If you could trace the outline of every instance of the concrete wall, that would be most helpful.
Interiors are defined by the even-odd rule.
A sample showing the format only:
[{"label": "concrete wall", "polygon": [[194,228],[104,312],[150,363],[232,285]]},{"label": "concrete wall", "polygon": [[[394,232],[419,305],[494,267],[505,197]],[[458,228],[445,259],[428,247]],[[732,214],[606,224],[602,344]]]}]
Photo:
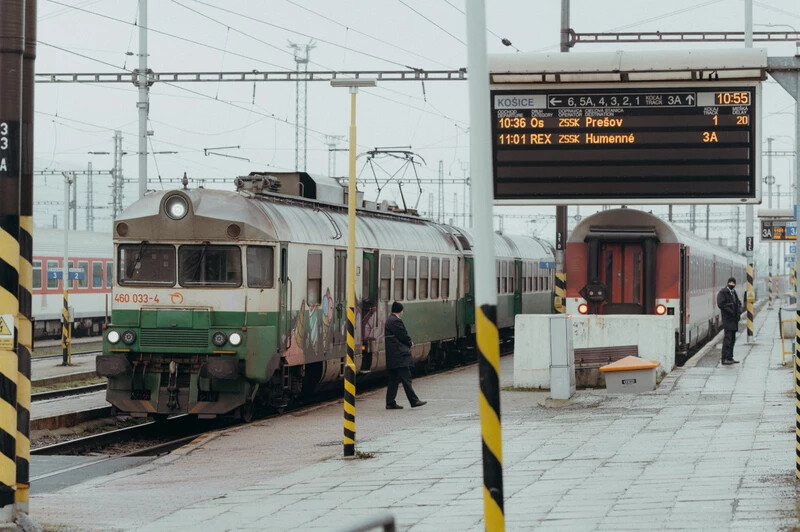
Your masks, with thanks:
[{"label": "concrete wall", "polygon": [[550,321],[548,315],[516,315],[515,322],[514,381],[514,387],[523,388],[537,388],[550,389]]},{"label": "concrete wall", "polygon": [[637,345],[640,358],[660,362],[659,374],[669,373],[674,367],[675,353],[675,330],[672,316],[640,315],[598,315],[584,316],[573,316],[573,348],[606,347],[628,345]]},{"label": "concrete wall", "polygon": [[[659,378],[674,368],[675,350],[675,336],[673,316],[637,315],[593,315],[589,316],[572,315],[573,349],[630,345],[637,345],[640,358],[658,361],[661,365],[658,370]],[[514,385],[518,387],[550,389],[550,330],[547,315],[517,315],[515,325]],[[578,370],[577,381],[579,386],[603,386],[604,382],[595,368],[588,370]]]}]

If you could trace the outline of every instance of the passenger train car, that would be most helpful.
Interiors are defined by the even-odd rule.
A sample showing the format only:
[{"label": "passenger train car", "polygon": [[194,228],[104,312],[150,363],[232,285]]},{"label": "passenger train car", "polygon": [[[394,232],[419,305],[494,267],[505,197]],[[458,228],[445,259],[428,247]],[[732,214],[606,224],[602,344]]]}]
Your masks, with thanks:
[{"label": "passenger train car", "polygon": [[[79,271],[76,279],[68,281],[70,307],[74,309],[73,334],[78,335],[101,335],[103,322],[110,308],[111,287],[113,280],[113,249],[112,234],[106,233],[70,230],[68,245],[69,251],[68,268]],[[60,336],[63,302],[63,286],[61,278],[64,252],[64,230],[41,228],[36,227],[33,236],[32,310],[34,321],[34,338],[40,338]]]},{"label": "passenger train car", "polygon": [[577,225],[568,239],[566,253],[567,287],[567,312],[577,314],[665,314],[674,317],[676,344],[676,362],[682,365],[691,349],[721,327],[720,312],[716,305],[716,295],[732,275],[737,279],[737,292],[744,306],[744,290],[746,278],[746,260],[743,256],[711,243],[652,214],[632,209],[624,208],[600,212],[586,218]]},{"label": "passenger train car", "polygon": [[[156,416],[183,412],[204,417],[236,412],[247,418],[259,403],[279,407],[292,398],[342,379],[345,359],[347,212],[344,189],[336,181],[313,177],[305,173],[255,174],[236,179],[237,191],[186,189],[149,193],[122,213],[113,226],[117,263],[112,320],[104,336],[104,354],[97,358],[97,372],[109,378],[107,399],[120,412]],[[356,252],[356,365],[363,380],[385,368],[383,329],[393,299],[404,302],[404,321],[414,342],[413,361],[437,364],[470,351],[474,344],[473,236],[468,230],[434,223],[383,204],[359,201]],[[498,323],[506,337],[518,313],[549,313],[552,309],[553,250],[533,237],[495,235],[499,296]]]}]

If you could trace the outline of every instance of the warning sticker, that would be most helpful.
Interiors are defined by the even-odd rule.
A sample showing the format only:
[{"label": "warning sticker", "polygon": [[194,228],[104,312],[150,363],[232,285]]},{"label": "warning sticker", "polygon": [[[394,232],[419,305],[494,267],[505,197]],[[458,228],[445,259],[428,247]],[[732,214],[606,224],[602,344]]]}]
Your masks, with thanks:
[{"label": "warning sticker", "polygon": [[14,318],[13,314],[0,314],[0,349],[13,349],[14,339]]}]

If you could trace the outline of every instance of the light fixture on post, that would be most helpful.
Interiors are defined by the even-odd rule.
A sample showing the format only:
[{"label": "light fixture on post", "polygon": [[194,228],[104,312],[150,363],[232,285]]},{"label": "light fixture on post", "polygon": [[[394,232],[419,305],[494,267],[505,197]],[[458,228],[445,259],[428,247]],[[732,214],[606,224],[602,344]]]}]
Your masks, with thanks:
[{"label": "light fixture on post", "polygon": [[352,78],[340,78],[329,81],[332,87],[349,87],[351,98],[351,114],[349,144],[348,216],[348,225],[347,278],[347,288],[346,302],[347,306],[346,339],[347,350],[346,357],[344,387],[344,417],[343,452],[345,457],[355,457],[355,382],[356,372],[354,359],[355,355],[354,333],[355,327],[355,253],[356,221],[356,96],[359,87],[376,87],[376,80],[372,79]]}]

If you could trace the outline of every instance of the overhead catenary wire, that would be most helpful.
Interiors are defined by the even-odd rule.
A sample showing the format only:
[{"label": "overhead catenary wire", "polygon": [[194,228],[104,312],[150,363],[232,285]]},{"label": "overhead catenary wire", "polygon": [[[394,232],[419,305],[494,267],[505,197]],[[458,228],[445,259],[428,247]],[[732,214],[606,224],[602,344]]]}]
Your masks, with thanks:
[{"label": "overhead catenary wire", "polygon": [[394,44],[380,38],[358,30],[349,25],[345,24],[318,12],[293,0],[285,0],[286,2],[326,20],[356,34],[363,36],[401,51],[415,56],[445,68],[453,68],[453,67],[410,50]]},{"label": "overhead catenary wire", "polygon": [[[519,53],[521,51],[517,47],[512,44],[511,41],[506,38],[502,37],[487,27],[487,32],[493,36],[500,40],[500,42],[506,46],[509,46]],[[464,10],[455,5],[449,0],[444,0],[446,3],[459,12],[463,15],[466,14]]]},{"label": "overhead catenary wire", "polygon": [[[295,127],[304,127],[303,125],[299,126],[287,119],[281,118],[273,114],[269,114],[252,110],[228,100],[220,99],[210,95],[181,86],[175,83],[163,81],[160,83],[204,98],[213,101],[222,103],[247,112],[252,112],[279,122]],[[133,70],[123,69],[117,65],[58,46],[37,39],[37,43],[46,46],[90,60],[118,69],[124,70],[133,74]],[[304,128],[308,131],[323,136],[330,134],[307,127]]]},{"label": "overhead catenary wire", "polygon": [[394,65],[413,70],[413,67],[379,56],[343,45],[302,32],[294,30],[272,23],[247,15],[205,2],[201,0],[191,0],[194,2],[228,13],[241,17],[248,20],[284,31],[336,47],[342,49],[361,55],[389,63]]},{"label": "overhead catenary wire", "polygon": [[396,0],[400,3],[442,31],[454,39],[461,44],[466,46],[466,44],[463,40],[456,36],[434,21],[423,14],[419,11],[402,0]]},{"label": "overhead catenary wire", "polygon": [[[169,37],[224,53],[224,49],[205,43],[153,28],[149,26],[143,26],[149,32]],[[70,7],[75,10],[120,23],[128,25],[136,25],[128,21],[93,11],[65,4],[56,0],[46,0],[46,1],[67,7]],[[228,52],[235,56],[271,66],[283,70],[288,70],[287,67],[280,65],[254,57],[234,52]]]},{"label": "overhead catenary wire", "polygon": [[[216,19],[208,15],[190,7],[182,3],[177,0],[170,0],[175,4],[201,16],[215,23],[223,26],[230,30],[247,37],[258,42],[266,45],[272,48],[276,49],[285,54],[292,55],[288,50],[279,48],[274,45],[256,37],[248,33],[238,29],[226,23]],[[429,103],[426,99],[415,97],[406,93],[389,88],[382,85],[375,88],[378,90],[394,93],[402,96],[411,98],[416,100],[423,101],[432,108],[435,112],[430,114],[434,114],[438,113],[444,118],[451,120],[451,118],[445,115],[439,111],[436,107]],[[388,101],[411,108],[425,112],[430,112],[408,104],[387,98],[384,98]],[[320,63],[316,61],[311,61],[309,62],[325,69],[332,71],[336,71],[337,69]],[[324,16],[312,11],[305,7],[295,3],[290,0],[286,1],[320,16]],[[400,48],[402,50],[408,52],[406,49]],[[356,31],[351,29],[348,26],[348,30]],[[320,40],[316,37],[313,38],[316,40]],[[327,42],[322,39],[321,42]],[[240,14],[240,16],[246,16],[241,14]],[[412,67],[405,67],[412,69]],[[337,24],[342,24],[337,22]]]}]

